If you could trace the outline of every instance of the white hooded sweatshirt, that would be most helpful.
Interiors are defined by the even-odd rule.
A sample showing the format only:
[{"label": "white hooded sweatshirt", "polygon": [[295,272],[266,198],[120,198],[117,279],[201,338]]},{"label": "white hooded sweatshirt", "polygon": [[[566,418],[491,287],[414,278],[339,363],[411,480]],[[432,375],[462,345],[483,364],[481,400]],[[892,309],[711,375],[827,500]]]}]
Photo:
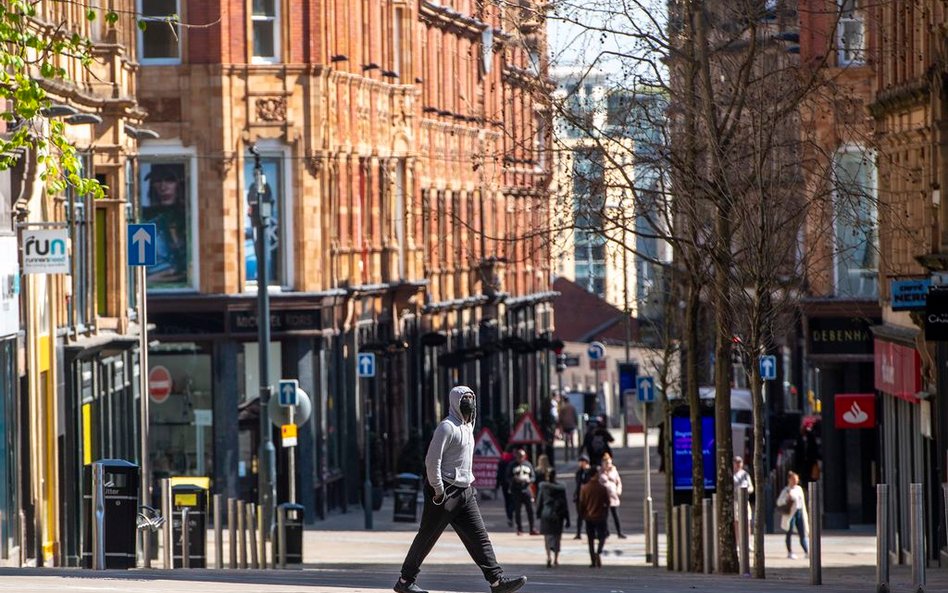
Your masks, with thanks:
[{"label": "white hooded sweatshirt", "polygon": [[468,386],[457,386],[449,393],[450,410],[449,415],[437,426],[428,449],[425,461],[427,478],[434,490],[437,498],[442,495],[447,484],[462,488],[468,487],[474,480],[472,465],[474,446],[473,428],[476,414],[472,414],[470,422],[464,422],[459,406],[462,396],[474,393]]}]

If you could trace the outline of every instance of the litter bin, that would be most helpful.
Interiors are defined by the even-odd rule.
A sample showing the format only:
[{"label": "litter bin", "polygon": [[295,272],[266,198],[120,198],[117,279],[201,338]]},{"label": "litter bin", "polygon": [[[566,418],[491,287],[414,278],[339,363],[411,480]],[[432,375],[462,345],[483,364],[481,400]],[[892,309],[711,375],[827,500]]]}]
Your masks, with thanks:
[{"label": "litter bin", "polygon": [[[183,528],[188,529],[189,557],[189,568],[207,568],[206,557],[207,503],[207,489],[191,483],[175,483],[176,479],[172,478],[171,492],[172,502],[172,522],[173,564],[174,568],[183,568]],[[183,526],[184,509],[187,509],[187,525]]]},{"label": "litter bin", "polygon": [[[298,504],[290,503],[280,503],[278,507],[278,518],[280,513],[284,514],[285,520],[286,564],[302,564],[303,558],[304,507]],[[274,548],[275,556],[279,562],[280,547],[279,526],[277,525],[276,537],[274,539]]]},{"label": "litter bin", "polygon": [[394,491],[393,522],[417,522],[417,517],[418,495],[420,488],[420,476],[413,473],[402,473],[397,476],[396,487]]},{"label": "litter bin", "polygon": [[[140,471],[137,465],[121,459],[103,459],[83,467],[83,496],[82,507],[83,513],[82,564],[83,568],[93,568],[94,534],[97,530],[93,528],[94,521],[100,521],[104,552],[104,569],[127,569],[136,567],[136,545],[137,518],[139,503]],[[93,474],[101,466],[101,489],[96,498],[101,497],[101,513],[95,513],[93,497]]]}]

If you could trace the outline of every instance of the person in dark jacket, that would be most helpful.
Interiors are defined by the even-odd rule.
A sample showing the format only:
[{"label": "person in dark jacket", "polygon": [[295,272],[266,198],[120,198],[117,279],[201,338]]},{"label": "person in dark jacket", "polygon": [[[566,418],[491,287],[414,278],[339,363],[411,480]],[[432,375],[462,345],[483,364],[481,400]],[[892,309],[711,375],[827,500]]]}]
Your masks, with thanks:
[{"label": "person in dark jacket", "polygon": [[575,488],[573,496],[573,501],[576,508],[577,517],[576,521],[577,531],[574,539],[581,539],[582,528],[583,524],[583,517],[580,509],[579,500],[580,493],[583,485],[588,481],[590,472],[589,457],[585,453],[580,455],[578,462],[578,468],[575,474]]},{"label": "person in dark jacket", "polygon": [[[609,515],[610,501],[608,489],[599,481],[599,467],[593,467],[588,481],[582,488],[580,495],[580,508],[586,523],[587,538],[591,561],[590,568],[602,567],[601,556],[605,541],[608,536],[608,529],[607,520]],[[595,544],[598,539],[598,548]]]},{"label": "person in dark jacket", "polygon": [[563,529],[570,526],[569,506],[567,501],[565,485],[556,481],[556,469],[549,469],[546,480],[538,486],[537,505],[537,511],[540,521],[540,531],[544,536],[544,541],[547,558],[547,567],[558,566],[558,560]]},{"label": "person in dark jacket", "polygon": [[539,535],[534,526],[534,510],[533,506],[534,500],[531,487],[536,481],[536,474],[533,465],[527,460],[525,450],[519,448],[516,453],[516,459],[511,465],[508,473],[510,482],[510,489],[512,501],[515,511],[515,517],[518,535],[522,535],[523,531],[521,508],[526,507],[531,535]]},{"label": "person in dark jacket", "polygon": [[612,455],[611,443],[614,439],[609,431],[602,421],[597,420],[584,437],[583,447],[590,460],[590,465],[595,466],[600,465],[603,454],[608,453]]},{"label": "person in dark jacket", "polygon": [[513,527],[513,516],[514,510],[513,505],[513,501],[510,490],[509,469],[514,460],[514,455],[508,450],[503,453],[497,467],[495,494],[497,486],[501,489],[503,496],[508,527]]}]

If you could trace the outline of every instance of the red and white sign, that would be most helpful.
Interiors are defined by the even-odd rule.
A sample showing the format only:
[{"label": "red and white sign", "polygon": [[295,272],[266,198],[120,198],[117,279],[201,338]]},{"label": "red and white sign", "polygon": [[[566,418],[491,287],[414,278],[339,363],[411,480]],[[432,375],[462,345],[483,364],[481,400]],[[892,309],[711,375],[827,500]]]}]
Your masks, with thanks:
[{"label": "red and white sign", "polygon": [[917,395],[921,389],[921,362],[919,354],[916,349],[875,338],[874,343],[875,389],[906,400],[917,403],[919,399]]},{"label": "red and white sign", "polygon": [[156,403],[162,403],[167,400],[172,391],[173,381],[170,371],[164,366],[156,365],[150,371],[148,377],[148,390],[151,400]]},{"label": "red and white sign", "polygon": [[517,424],[509,439],[509,443],[524,444],[539,444],[543,442],[542,433],[538,425],[530,413],[525,413]]},{"label": "red and white sign", "polygon": [[496,487],[496,479],[497,467],[500,461],[502,450],[498,441],[489,428],[484,427],[476,439],[472,469],[477,487],[485,489],[492,489]]},{"label": "red and white sign", "polygon": [[836,394],[834,402],[835,416],[835,428],[840,429],[853,429],[872,428],[876,426],[876,394]]},{"label": "red and white sign", "polygon": [[605,370],[607,367],[605,359],[595,360],[589,359],[590,370]]}]

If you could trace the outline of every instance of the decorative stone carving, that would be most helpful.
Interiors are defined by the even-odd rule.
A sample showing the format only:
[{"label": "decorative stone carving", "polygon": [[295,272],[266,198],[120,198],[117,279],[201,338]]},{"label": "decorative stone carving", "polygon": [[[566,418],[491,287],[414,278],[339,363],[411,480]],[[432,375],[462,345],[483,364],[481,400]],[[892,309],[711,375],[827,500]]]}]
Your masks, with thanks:
[{"label": "decorative stone carving", "polygon": [[220,179],[224,180],[236,162],[236,155],[232,153],[226,153],[218,159],[213,161],[213,167],[217,173]]},{"label": "decorative stone carving", "polygon": [[287,105],[287,101],[285,97],[263,97],[255,99],[255,107],[257,119],[261,121],[270,122],[286,121]]}]

